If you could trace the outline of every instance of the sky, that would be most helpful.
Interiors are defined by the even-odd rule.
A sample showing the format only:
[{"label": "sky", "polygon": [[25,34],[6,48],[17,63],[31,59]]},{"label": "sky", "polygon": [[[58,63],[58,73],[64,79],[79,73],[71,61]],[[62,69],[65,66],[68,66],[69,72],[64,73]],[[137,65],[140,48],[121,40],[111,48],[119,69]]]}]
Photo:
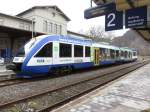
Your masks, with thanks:
[{"label": "sky", "polygon": [[[68,30],[75,32],[83,31],[83,32],[87,31],[90,27],[95,26],[100,26],[104,27],[105,23],[105,19],[103,15],[103,17],[99,17],[91,19],[84,19],[84,10],[90,7],[90,0],[2,0],[0,4],[0,13],[2,13],[12,15],[16,15],[21,12],[30,8],[34,6],[49,5],[57,5],[71,20],[68,24]],[[114,36],[120,36],[124,34],[127,30],[117,30],[112,32],[116,35]]]}]

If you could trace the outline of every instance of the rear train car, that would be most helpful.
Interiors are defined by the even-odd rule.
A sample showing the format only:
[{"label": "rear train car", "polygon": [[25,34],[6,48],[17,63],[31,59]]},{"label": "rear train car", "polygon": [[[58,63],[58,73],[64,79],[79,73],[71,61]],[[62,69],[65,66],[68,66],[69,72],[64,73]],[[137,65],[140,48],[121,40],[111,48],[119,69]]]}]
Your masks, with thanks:
[{"label": "rear train car", "polygon": [[121,54],[120,55],[120,61],[124,63],[125,62],[131,62],[137,60],[137,51],[135,49],[131,49],[127,47],[121,47],[120,50]]}]

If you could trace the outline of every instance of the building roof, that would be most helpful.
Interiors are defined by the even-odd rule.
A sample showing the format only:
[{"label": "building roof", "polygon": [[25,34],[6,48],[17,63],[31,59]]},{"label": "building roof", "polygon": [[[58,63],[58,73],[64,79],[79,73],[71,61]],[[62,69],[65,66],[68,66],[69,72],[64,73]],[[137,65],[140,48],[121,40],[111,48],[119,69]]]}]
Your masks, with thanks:
[{"label": "building roof", "polygon": [[27,22],[33,22],[31,20],[24,18],[16,16],[9,15],[2,13],[0,13],[0,15],[11,18],[15,19],[19,19]]},{"label": "building roof", "polygon": [[59,12],[59,14],[63,16],[67,21],[70,21],[70,18],[65,15],[56,5],[52,5],[54,6],[37,6],[31,7],[31,8],[24,11],[16,15],[17,16],[21,16],[35,9],[39,9],[52,8]]}]

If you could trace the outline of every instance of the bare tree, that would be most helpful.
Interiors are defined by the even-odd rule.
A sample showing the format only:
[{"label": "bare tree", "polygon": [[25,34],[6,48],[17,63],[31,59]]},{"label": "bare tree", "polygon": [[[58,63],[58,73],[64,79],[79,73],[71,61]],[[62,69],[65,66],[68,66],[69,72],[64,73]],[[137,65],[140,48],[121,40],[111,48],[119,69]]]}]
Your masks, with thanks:
[{"label": "bare tree", "polygon": [[104,27],[100,26],[93,26],[90,28],[89,29],[86,33],[88,35],[94,40],[97,41],[103,41],[110,42],[111,40],[114,36],[115,35],[111,32],[105,32],[105,31]]},{"label": "bare tree", "polygon": [[104,34],[104,31],[102,27],[101,26],[95,27],[97,26],[93,26],[90,28],[89,29],[87,32],[88,35],[94,39],[103,38]]}]

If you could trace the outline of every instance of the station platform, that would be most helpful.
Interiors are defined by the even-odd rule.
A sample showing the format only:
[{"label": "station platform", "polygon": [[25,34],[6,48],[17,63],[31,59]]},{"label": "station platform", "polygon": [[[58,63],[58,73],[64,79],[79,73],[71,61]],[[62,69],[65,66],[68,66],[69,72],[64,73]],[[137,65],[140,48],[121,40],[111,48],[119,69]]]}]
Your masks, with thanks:
[{"label": "station platform", "polygon": [[11,70],[6,69],[6,65],[0,65],[0,80],[1,80],[13,77],[15,76],[15,72]]},{"label": "station platform", "polygon": [[90,93],[72,101],[61,107],[52,111],[53,112],[150,112],[150,111],[142,111],[150,108],[150,64],[149,64],[142,67],[137,70],[130,73],[96,90],[91,92]]}]

